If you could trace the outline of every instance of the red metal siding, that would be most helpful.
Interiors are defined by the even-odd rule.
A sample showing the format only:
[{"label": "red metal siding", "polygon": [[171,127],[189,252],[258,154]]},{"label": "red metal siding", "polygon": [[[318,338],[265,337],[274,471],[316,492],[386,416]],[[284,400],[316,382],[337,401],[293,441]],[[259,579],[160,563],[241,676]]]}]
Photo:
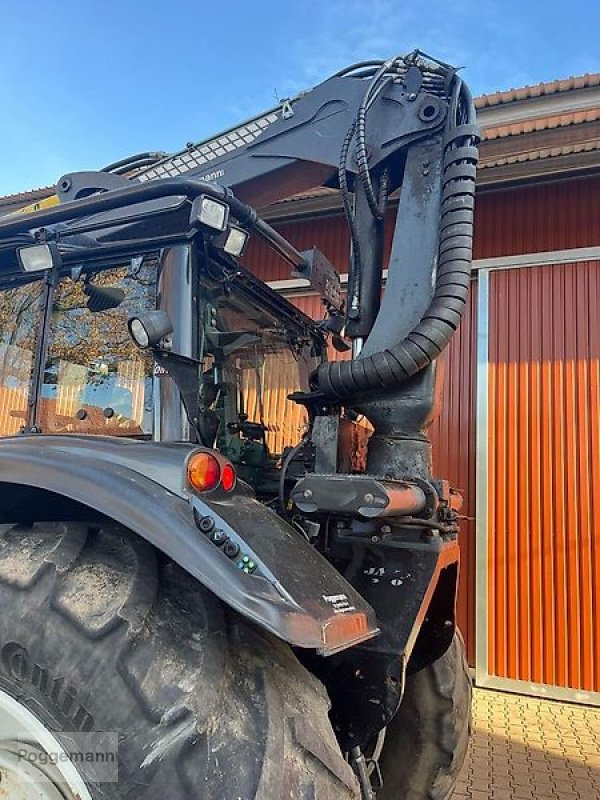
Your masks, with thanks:
[{"label": "red metal siding", "polygon": [[462,521],[460,530],[461,564],[457,613],[458,622],[466,641],[469,663],[474,664],[475,636],[475,499],[476,488],[475,477],[475,381],[476,355],[476,284],[473,283],[470,303],[460,327],[443,356],[445,372],[441,414],[431,427],[429,432],[433,446],[433,468],[435,477],[449,480],[451,485],[461,490],[464,498],[462,513],[467,519]]},{"label": "red metal siding", "polygon": [[[277,229],[301,251],[316,246],[323,252],[341,273],[346,273],[348,269],[349,237],[346,222],[341,215],[320,218],[312,218],[302,221],[277,225]],[[291,269],[289,265],[268,247],[253,236],[244,255],[244,262],[257,276],[266,281],[289,279]]]},{"label": "red metal siding", "polygon": [[474,252],[475,258],[482,258],[592,246],[600,244],[600,176],[494,191],[479,192],[476,201]]},{"label": "red metal siding", "polygon": [[490,275],[489,452],[489,673],[497,676],[589,691],[600,691],[600,639],[596,634],[600,611],[600,504],[598,500],[600,473],[600,262],[495,272]]},{"label": "red metal siding", "polygon": [[312,295],[302,295],[289,297],[288,299],[303,312],[314,319],[318,320],[324,318],[324,308],[321,299],[318,295],[314,294]]},{"label": "red metal siding", "polygon": [[[478,192],[476,205],[474,251],[475,259],[598,245],[600,241],[600,176],[502,190]],[[346,224],[340,215],[283,224],[276,227],[300,249],[318,246],[342,274],[348,270],[349,241]],[[290,277],[290,267],[268,248],[253,238],[248,248],[244,261],[262,280],[282,280]],[[386,230],[386,262],[389,254],[395,212],[391,212]]]}]

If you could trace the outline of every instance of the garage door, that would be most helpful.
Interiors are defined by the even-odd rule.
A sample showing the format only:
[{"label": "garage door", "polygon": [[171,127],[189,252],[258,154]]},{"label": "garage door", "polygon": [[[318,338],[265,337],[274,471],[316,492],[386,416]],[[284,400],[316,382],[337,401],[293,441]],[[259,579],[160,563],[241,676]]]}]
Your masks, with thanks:
[{"label": "garage door", "polygon": [[600,417],[600,261],[479,273],[478,449],[478,581],[477,676],[480,684],[600,704]]}]

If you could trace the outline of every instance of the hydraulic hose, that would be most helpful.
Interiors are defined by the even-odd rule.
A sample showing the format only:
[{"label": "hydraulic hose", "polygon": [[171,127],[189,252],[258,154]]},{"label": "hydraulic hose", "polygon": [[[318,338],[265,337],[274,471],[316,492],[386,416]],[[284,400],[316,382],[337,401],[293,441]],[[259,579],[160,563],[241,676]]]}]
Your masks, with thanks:
[{"label": "hydraulic hose", "polygon": [[129,169],[137,168],[142,166],[154,164],[168,156],[166,152],[144,152],[123,159],[110,164],[99,170],[102,172],[113,172],[118,174]]},{"label": "hydraulic hose", "polygon": [[327,363],[320,366],[315,376],[316,388],[327,398],[338,401],[346,401],[373,390],[394,390],[431,364],[444,350],[458,326],[463,315],[468,297],[471,271],[474,198],[479,132],[475,122],[475,112],[469,91],[460,79],[455,77],[442,147],[443,160],[436,283],[431,303],[420,321],[403,340],[381,351],[352,361]]}]

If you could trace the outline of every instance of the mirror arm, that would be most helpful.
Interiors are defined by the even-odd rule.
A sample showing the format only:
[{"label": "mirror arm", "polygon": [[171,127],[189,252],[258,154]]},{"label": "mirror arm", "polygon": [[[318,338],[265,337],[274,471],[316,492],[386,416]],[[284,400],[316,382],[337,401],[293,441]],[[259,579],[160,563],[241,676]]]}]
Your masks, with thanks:
[{"label": "mirror arm", "polygon": [[156,363],[160,369],[160,374],[166,374],[173,379],[179,391],[187,418],[202,444],[211,448],[215,442],[205,442],[200,421],[199,394],[201,362],[195,359],[172,352],[155,346],[152,351]]}]

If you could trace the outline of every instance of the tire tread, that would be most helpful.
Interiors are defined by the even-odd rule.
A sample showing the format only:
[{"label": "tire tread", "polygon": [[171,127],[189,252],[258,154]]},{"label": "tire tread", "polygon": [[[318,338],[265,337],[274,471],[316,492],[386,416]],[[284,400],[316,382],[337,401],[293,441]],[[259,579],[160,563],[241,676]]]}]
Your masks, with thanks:
[{"label": "tire tread", "polygon": [[[360,795],[354,773],[341,755],[328,718],[329,701],[323,686],[298,662],[289,647],[234,615],[190,576],[129,531],[111,524],[86,526],[79,523],[37,523],[32,526],[3,526],[0,530],[0,603],[13,605],[12,621],[0,623],[1,637],[22,637],[31,650],[41,644],[29,630],[33,619],[44,613],[46,629],[61,640],[50,646],[46,637],[37,659],[50,659],[53,648],[68,651],[69,660],[54,652],[56,670],[72,664],[73,684],[83,683],[90,694],[113,695],[114,709],[105,712],[108,718],[129,713],[128,728],[114,727],[127,735],[121,748],[125,781],[116,788],[101,784],[92,786],[94,799],[111,800],[203,800],[243,798],[258,800],[358,800]],[[297,737],[297,719],[310,731],[310,737]],[[324,743],[322,749],[307,745],[307,741]]]}]

